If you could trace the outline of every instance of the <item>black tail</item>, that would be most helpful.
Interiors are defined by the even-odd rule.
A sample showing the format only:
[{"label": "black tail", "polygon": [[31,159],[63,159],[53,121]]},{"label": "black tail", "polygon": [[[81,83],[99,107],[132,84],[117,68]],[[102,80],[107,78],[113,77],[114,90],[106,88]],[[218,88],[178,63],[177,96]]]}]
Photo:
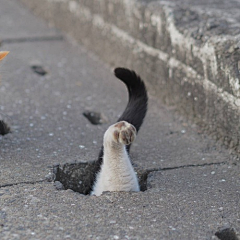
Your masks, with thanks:
[{"label": "black tail", "polygon": [[[129,100],[127,105],[122,115],[119,117],[118,122],[121,121],[126,121],[133,125],[136,128],[137,132],[138,132],[142,124],[145,117],[147,111],[148,101],[147,91],[144,83],[138,75],[133,71],[123,68],[116,68],[114,71],[116,77],[120,79],[123,83],[124,82],[127,87],[129,95]],[[98,159],[99,167],[100,167],[102,163],[103,151],[103,146],[100,152]],[[127,145],[127,150],[129,151],[131,145]]]}]

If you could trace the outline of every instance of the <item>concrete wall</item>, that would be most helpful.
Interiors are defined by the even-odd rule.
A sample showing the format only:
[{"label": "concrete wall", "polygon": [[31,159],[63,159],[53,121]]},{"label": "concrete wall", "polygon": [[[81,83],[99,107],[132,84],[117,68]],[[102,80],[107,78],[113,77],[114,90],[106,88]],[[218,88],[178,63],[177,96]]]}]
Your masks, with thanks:
[{"label": "concrete wall", "polygon": [[218,140],[240,153],[240,37],[240,17],[239,13],[240,1],[205,1],[189,0],[155,1],[147,0],[143,1],[127,0],[21,0],[37,14],[45,18],[52,24],[66,32],[99,56],[105,61],[113,66],[124,66],[133,69],[139,73],[146,82],[150,92],[160,97],[164,101],[177,107],[183,114],[200,123]]}]

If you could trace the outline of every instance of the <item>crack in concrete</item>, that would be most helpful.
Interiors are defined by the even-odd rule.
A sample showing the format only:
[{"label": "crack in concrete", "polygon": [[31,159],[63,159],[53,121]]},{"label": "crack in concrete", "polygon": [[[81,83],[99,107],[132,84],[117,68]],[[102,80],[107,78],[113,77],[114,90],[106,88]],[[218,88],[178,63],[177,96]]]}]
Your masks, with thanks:
[{"label": "crack in concrete", "polygon": [[184,168],[197,167],[211,166],[216,165],[220,165],[227,164],[227,162],[218,162],[216,163],[211,163],[197,164],[193,164],[185,165],[174,167],[159,168],[159,171],[163,171],[172,170]]},{"label": "crack in concrete", "polygon": [[146,174],[148,174],[152,172],[159,171],[166,171],[180,169],[184,168],[199,167],[209,166],[220,165],[227,164],[227,162],[219,162],[215,163],[211,163],[197,164],[195,164],[185,165],[173,167],[157,168],[152,168],[144,170],[148,173]]},{"label": "crack in concrete", "polygon": [[14,38],[9,38],[0,40],[0,45],[4,44],[21,43],[30,42],[34,42],[51,41],[60,41],[64,40],[64,37],[61,35],[57,35],[59,36],[46,36],[34,37],[30,37]]},{"label": "crack in concrete", "polygon": [[149,174],[153,172],[164,171],[175,170],[185,168],[199,167],[210,166],[218,165],[227,164],[227,162],[219,162],[217,163],[213,163],[195,164],[185,165],[174,167],[159,168],[155,168],[143,170],[142,171],[141,176],[140,174],[141,181],[140,188],[141,186],[141,191],[146,191],[148,186],[147,187],[147,182]]},{"label": "crack in concrete", "polygon": [[[87,162],[69,163],[61,164],[54,166],[53,173],[55,177],[54,181],[60,182],[63,186],[64,189],[71,189],[84,195],[88,195],[91,190],[93,182],[94,182],[95,176],[98,170],[95,160],[91,162]],[[158,171],[165,171],[193,167],[201,167],[215,165],[219,165],[226,164],[226,162],[220,162],[218,163],[210,163],[186,165],[176,167],[158,168],[145,169],[136,167],[134,168],[137,175],[141,191],[147,191],[147,185],[148,175],[153,172]]]},{"label": "crack in concrete", "polygon": [[[26,181],[6,184],[0,185],[0,189],[2,188],[20,185],[23,184],[34,184],[46,182],[51,182],[60,181],[63,185],[65,190],[69,188],[77,192],[78,192],[82,193],[83,190],[79,191],[78,189],[75,189],[73,182],[77,182],[77,186],[79,183],[78,175],[76,179],[76,177],[79,173],[78,171],[81,169],[81,174],[86,171],[87,172],[83,175],[89,177],[90,172],[94,169],[93,163],[91,163],[67,163],[62,166],[61,167],[58,163],[55,167],[54,165],[52,171],[50,178],[48,177],[42,180],[32,181]],[[141,188],[141,191],[146,191],[147,189],[147,183],[148,175],[153,172],[162,171],[166,171],[180,169],[184,168],[199,167],[218,165],[227,164],[227,162],[219,162],[217,163],[212,163],[184,165],[175,167],[158,168],[154,168],[146,169],[147,170],[137,168],[136,170]],[[84,189],[84,194],[88,195],[89,191],[88,189],[86,192],[85,188],[89,188],[88,184],[86,182],[83,187]],[[90,164],[90,169],[85,169],[86,168],[88,164]],[[93,171],[91,175],[95,173]],[[72,178],[73,174],[74,176],[72,180]],[[78,172],[77,174],[74,171]],[[51,176],[54,175],[55,177]],[[80,166],[77,165],[80,164]],[[90,182],[93,180],[89,181]]]},{"label": "crack in concrete", "polygon": [[33,184],[31,185],[44,182],[48,182],[48,180],[46,179],[42,180],[34,181],[27,181],[23,182],[25,181],[22,182],[12,183],[0,185],[0,189],[3,188],[8,187],[15,186],[23,184]]}]

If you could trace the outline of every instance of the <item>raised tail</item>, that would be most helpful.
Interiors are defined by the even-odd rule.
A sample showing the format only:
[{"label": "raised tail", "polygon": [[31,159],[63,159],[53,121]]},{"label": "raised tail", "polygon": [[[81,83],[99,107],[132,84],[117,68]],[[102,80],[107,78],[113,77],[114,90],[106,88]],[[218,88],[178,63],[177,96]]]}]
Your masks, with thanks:
[{"label": "raised tail", "polygon": [[147,110],[148,102],[148,98],[146,88],[144,83],[140,77],[133,71],[123,68],[116,68],[114,71],[116,77],[120,79],[123,83],[124,82],[127,87],[129,95],[129,100],[127,105],[123,113],[119,118],[118,121],[126,121],[133,125],[136,129],[138,132],[139,130],[145,117]]},{"label": "raised tail", "polygon": [[[144,119],[147,112],[148,102],[148,97],[146,88],[144,83],[142,80],[135,72],[125,68],[116,68],[114,71],[116,77],[120,79],[123,83],[124,82],[128,90],[129,96],[129,100],[127,105],[124,111],[120,117],[119,118],[117,122],[122,121],[126,121],[134,126],[138,132],[142,124]],[[103,146],[99,154],[98,161],[100,167],[102,163],[103,152]],[[131,145],[127,145],[127,150],[129,151]]]}]

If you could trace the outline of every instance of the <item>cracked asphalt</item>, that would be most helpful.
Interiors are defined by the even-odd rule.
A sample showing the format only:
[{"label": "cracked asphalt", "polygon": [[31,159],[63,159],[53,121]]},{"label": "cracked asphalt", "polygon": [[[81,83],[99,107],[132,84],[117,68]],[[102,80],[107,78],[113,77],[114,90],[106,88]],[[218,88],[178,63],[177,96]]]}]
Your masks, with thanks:
[{"label": "cracked asphalt", "polygon": [[[114,77],[110,67],[59,31],[49,26],[42,20],[38,18],[16,0],[0,1],[0,50],[9,50],[10,53],[0,66],[1,77],[0,94],[0,117],[12,127],[12,133],[0,138],[0,239],[179,239],[218,239],[214,234],[220,229],[233,229],[238,235],[240,231],[240,173],[239,160],[201,131],[199,127],[192,124],[176,113],[176,109],[165,106],[150,94],[149,109],[146,119],[131,150],[131,157],[135,166],[148,170],[153,169],[148,178],[148,191],[136,193],[105,193],[102,197],[85,196],[70,190],[57,190],[49,178],[54,164],[95,160],[102,143],[102,136],[107,127],[115,121],[127,103],[127,91],[121,82]],[[109,121],[101,125],[92,125],[83,115],[84,111],[100,111]],[[47,73],[43,77],[32,70],[33,65],[41,66]]]}]

